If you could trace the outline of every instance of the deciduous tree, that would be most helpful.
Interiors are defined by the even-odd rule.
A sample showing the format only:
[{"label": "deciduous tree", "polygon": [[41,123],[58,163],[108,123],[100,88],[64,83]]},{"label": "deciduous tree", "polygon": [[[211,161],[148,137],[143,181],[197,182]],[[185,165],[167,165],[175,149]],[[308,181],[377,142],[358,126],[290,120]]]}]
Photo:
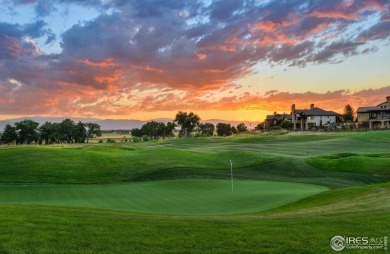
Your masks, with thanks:
[{"label": "deciduous tree", "polygon": [[243,123],[241,123],[237,125],[237,132],[240,133],[248,131],[247,130],[247,126]]},{"label": "deciduous tree", "polygon": [[38,142],[39,138],[39,134],[37,129],[39,125],[39,123],[29,119],[25,119],[25,120],[18,122],[15,123],[15,128],[18,135],[17,142],[20,144],[29,144],[33,142]]},{"label": "deciduous tree", "polygon": [[213,136],[215,128],[214,124],[210,123],[202,123],[200,124],[199,125],[199,130],[201,135],[206,136]]},{"label": "deciduous tree", "polygon": [[53,123],[47,121],[38,128],[38,129],[40,133],[40,140],[44,140],[46,145],[47,144],[53,143],[54,139],[55,140],[54,136],[56,131],[53,125]]},{"label": "deciduous tree", "polygon": [[73,127],[73,138],[75,143],[85,143],[85,142],[87,138],[87,131],[85,127],[85,124],[80,121]]},{"label": "deciduous tree", "polygon": [[189,113],[180,111],[176,114],[175,120],[175,124],[176,122],[181,128],[180,133],[179,131],[180,136],[182,136],[189,137],[189,136],[194,129],[199,125],[200,121],[200,117],[196,114],[192,112]]},{"label": "deciduous tree", "polygon": [[89,142],[89,138],[97,137],[101,137],[102,136],[101,127],[99,124],[90,122],[85,124],[87,132],[87,143]]},{"label": "deciduous tree", "polygon": [[216,126],[216,131],[219,137],[220,136],[229,136],[233,134],[233,132],[231,124],[225,123],[218,123]]},{"label": "deciduous tree", "polygon": [[143,135],[141,130],[139,129],[141,128],[133,128],[130,132],[132,136],[132,137],[136,137],[141,138],[142,136]]},{"label": "deciduous tree", "polygon": [[74,121],[70,119],[64,119],[59,125],[59,129],[60,141],[62,142],[69,143],[73,143],[74,141],[74,133],[73,135],[75,125]]},{"label": "deciduous tree", "polygon": [[12,143],[13,142],[17,140],[17,135],[15,127],[9,124],[8,123],[5,127],[1,136],[1,141],[6,144]]}]

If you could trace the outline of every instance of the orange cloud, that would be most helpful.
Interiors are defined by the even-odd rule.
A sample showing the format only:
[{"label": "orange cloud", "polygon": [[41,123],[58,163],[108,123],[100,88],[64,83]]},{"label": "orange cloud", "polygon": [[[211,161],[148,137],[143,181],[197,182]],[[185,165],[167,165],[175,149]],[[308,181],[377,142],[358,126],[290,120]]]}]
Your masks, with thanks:
[{"label": "orange cloud", "polygon": [[207,58],[207,55],[205,54],[199,53],[195,53],[197,57],[201,60],[203,60]]},{"label": "orange cloud", "polygon": [[289,26],[289,23],[285,21],[278,23],[270,21],[262,21],[254,24],[254,27],[258,29],[260,29],[264,31],[271,32],[273,31],[277,28],[281,27],[285,27]]},{"label": "orange cloud", "polygon": [[79,60],[81,63],[92,66],[99,67],[104,67],[115,66],[115,64],[112,58],[109,58],[103,61],[99,61],[97,62],[91,61],[88,59],[83,59]]},{"label": "orange cloud", "polygon": [[348,13],[344,11],[332,10],[328,11],[315,11],[310,14],[310,16],[316,17],[319,18],[328,18],[339,19],[339,18],[347,20],[356,20],[360,18],[360,15],[356,13]]}]

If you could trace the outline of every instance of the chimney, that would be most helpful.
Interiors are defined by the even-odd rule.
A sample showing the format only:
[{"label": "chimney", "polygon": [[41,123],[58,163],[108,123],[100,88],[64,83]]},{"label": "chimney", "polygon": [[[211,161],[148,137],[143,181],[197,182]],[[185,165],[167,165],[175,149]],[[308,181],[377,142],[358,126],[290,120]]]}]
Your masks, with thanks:
[{"label": "chimney", "polygon": [[314,108],[314,104],[310,104],[310,109],[313,109]]},{"label": "chimney", "polygon": [[386,103],[386,108],[389,109],[390,109],[390,96],[387,96],[386,99],[387,100]]},{"label": "chimney", "polygon": [[291,109],[291,114],[292,120],[294,123],[295,119],[295,104],[292,104]]}]

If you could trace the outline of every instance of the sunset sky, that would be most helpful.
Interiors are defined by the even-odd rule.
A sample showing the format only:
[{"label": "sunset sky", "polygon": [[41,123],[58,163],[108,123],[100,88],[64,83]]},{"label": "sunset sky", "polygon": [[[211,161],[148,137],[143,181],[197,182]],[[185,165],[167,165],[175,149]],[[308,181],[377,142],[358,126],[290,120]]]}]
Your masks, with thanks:
[{"label": "sunset sky", "polygon": [[204,119],[216,118],[228,120],[263,121],[266,114],[274,112],[290,112],[291,104],[296,103],[298,108],[304,108],[313,103],[322,108],[339,112],[349,103],[356,109],[360,106],[373,106],[385,101],[385,97],[390,95],[390,0],[246,0],[128,0],[0,0],[0,119],[29,116],[63,116],[145,120],[164,117],[173,118],[177,111],[194,111]]}]

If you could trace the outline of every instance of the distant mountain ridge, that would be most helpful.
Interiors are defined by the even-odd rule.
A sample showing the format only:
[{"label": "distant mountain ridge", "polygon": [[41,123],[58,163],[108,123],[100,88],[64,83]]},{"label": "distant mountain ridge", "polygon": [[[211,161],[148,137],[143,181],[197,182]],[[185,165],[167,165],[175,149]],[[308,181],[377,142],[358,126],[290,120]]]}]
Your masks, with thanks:
[{"label": "distant mountain ridge", "polygon": [[[129,130],[135,128],[140,128],[144,124],[149,121],[165,122],[173,121],[173,119],[165,118],[160,118],[148,120],[124,119],[107,119],[91,118],[69,117],[47,117],[36,116],[32,117],[24,117],[4,120],[0,120],[0,133],[7,124],[13,124],[16,122],[21,121],[25,119],[30,119],[39,123],[40,125],[47,121],[52,122],[60,122],[67,118],[71,119],[77,123],[78,121],[85,122],[91,122],[98,123],[101,127],[102,130]],[[215,125],[218,123],[229,123],[236,127],[240,122],[244,122],[247,125],[248,129],[252,129],[260,122],[240,121],[232,121],[217,119],[210,119],[206,120],[201,120],[201,122],[207,122],[212,123]]]}]

